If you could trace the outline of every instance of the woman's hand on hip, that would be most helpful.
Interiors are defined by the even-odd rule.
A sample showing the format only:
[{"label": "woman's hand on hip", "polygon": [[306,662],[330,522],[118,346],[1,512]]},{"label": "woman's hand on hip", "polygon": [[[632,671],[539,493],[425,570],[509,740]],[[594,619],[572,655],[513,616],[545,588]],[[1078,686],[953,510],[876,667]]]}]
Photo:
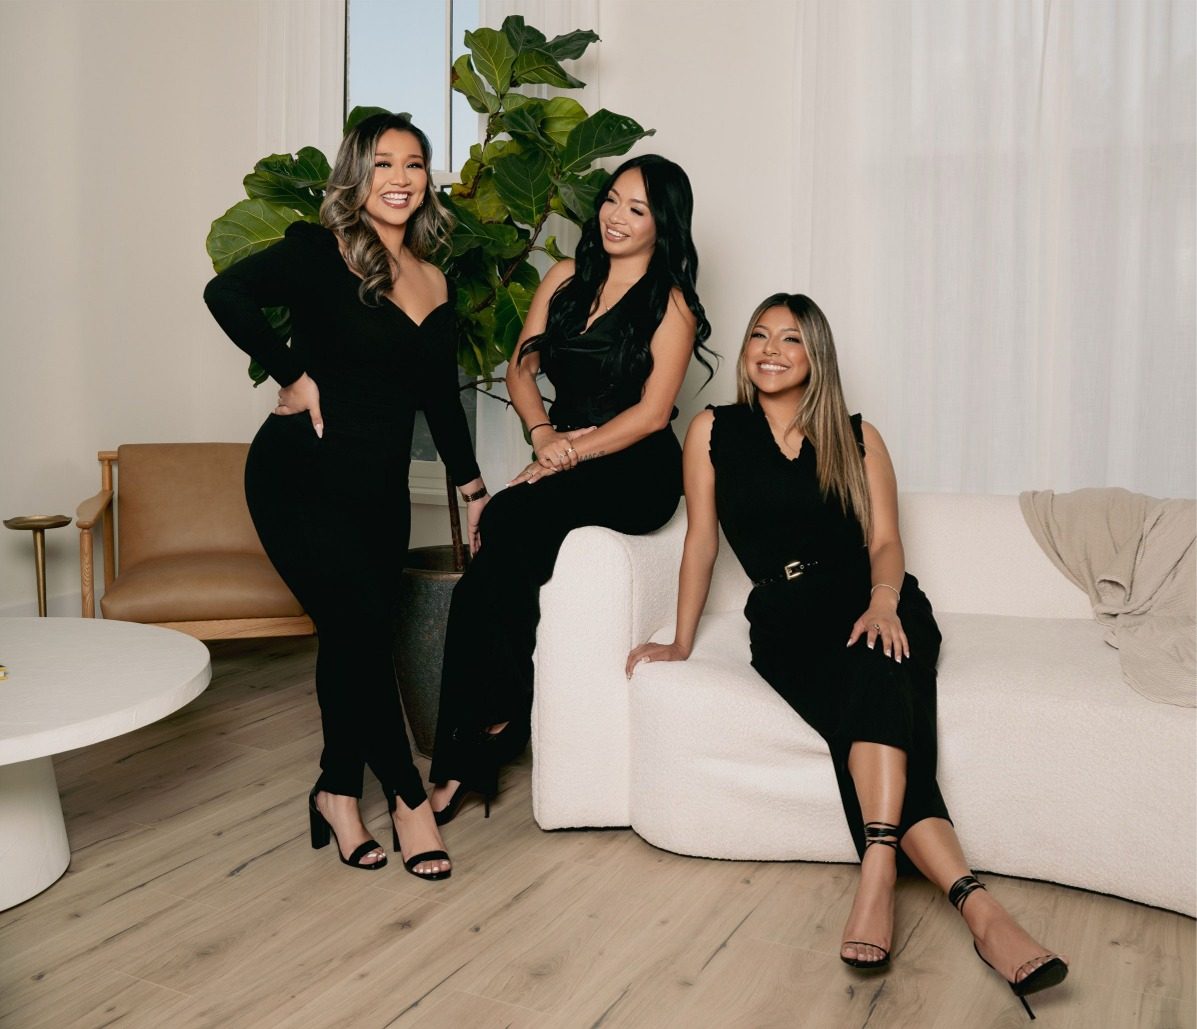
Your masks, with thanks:
[{"label": "woman's hand on hip", "polygon": [[645,643],[633,649],[628,656],[625,668],[627,679],[631,678],[637,665],[644,662],[681,661],[687,660],[690,652],[679,644],[675,642],[669,644],[653,643]]},{"label": "woman's hand on hip", "polygon": [[481,540],[479,532],[479,525],[482,511],[490,499],[489,495],[467,503],[467,536],[471,555],[476,555],[481,547]]},{"label": "woman's hand on hip", "polygon": [[319,403],[319,390],[316,383],[305,373],[288,386],[281,388],[278,393],[277,404],[272,413],[279,415],[295,415],[307,411],[310,415],[314,431],[318,437],[323,437],[323,420]]},{"label": "woman's hand on hip", "polygon": [[872,649],[880,638],[884,655],[893,658],[898,663],[911,655],[908,641],[897,613],[888,607],[879,604],[870,606],[854,623],[847,644],[850,648],[862,635],[866,636],[868,648]]}]

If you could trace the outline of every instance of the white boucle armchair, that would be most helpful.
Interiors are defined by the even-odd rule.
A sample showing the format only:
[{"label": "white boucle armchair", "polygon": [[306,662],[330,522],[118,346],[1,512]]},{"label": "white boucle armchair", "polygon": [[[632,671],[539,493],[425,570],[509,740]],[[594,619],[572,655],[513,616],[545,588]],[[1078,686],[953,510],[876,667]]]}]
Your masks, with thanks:
[{"label": "white boucle armchair", "polygon": [[[978,870],[1055,881],[1191,914],[1197,914],[1197,726],[1193,710],[1149,702],[1122,682],[1117,653],[1105,643],[1085,595],[1061,575],[1032,539],[1014,496],[906,494],[900,500],[907,565],[932,601],[944,637],[939,666],[939,781],[966,852]],[[629,648],[649,638],[671,639],[685,517],[683,509],[658,533],[636,538],[589,526],[569,534],[551,580],[542,590],[533,717],[533,813],[542,829],[629,826],[653,845],[686,855],[749,860],[855,861],[826,746],[751,668],[743,607],[750,585],[724,540],[694,651],[688,662],[641,665],[630,683],[622,672]]]}]

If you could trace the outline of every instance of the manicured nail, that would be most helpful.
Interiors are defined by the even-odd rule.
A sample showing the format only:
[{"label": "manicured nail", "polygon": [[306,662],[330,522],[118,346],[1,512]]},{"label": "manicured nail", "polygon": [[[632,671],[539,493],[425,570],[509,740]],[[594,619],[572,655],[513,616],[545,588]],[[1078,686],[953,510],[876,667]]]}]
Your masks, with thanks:
[{"label": "manicured nail", "polygon": [[316,424],[314,428],[318,438],[322,438],[323,432],[323,424]]}]

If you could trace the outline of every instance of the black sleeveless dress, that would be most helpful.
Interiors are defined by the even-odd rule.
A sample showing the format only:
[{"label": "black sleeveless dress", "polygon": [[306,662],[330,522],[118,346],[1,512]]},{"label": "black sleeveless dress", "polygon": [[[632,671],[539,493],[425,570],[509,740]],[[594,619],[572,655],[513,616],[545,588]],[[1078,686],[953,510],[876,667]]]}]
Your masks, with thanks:
[{"label": "black sleeveless dress", "polygon": [[[844,809],[858,852],[863,853],[862,817],[847,763],[850,746],[858,740],[898,747],[907,753],[907,787],[900,825],[902,832],[925,817],[949,818],[936,779],[936,665],[941,637],[929,602],[909,573],[902,581],[898,611],[912,654],[900,664],[884,655],[880,646],[870,651],[863,635],[851,649],[845,646],[854,622],[870,605],[871,566],[858,519],[834,498],[824,498],[818,485],[816,455],[808,439],[792,461],[778,448],[762,410],[743,404],[715,408],[709,453],[714,467],[717,513],[726,538],[754,585],[746,605],[754,669],[828,742]],[[809,565],[800,577],[786,581],[783,568],[796,560]],[[854,415],[851,426],[863,453],[860,415]]]},{"label": "black sleeveless dress", "polygon": [[[682,491],[681,449],[671,428],[667,427],[622,450],[580,463],[576,468],[500,491],[485,508],[480,525],[482,546],[454,590],[447,627],[437,734],[430,779],[434,784],[464,777],[469,758],[458,742],[485,726],[506,722],[520,749],[529,732],[540,587],[550,579],[560,547],[569,531],[585,525],[600,525],[626,534],[643,534],[661,528],[675,513]],[[647,308],[648,279],[642,278],[587,328],[582,323],[541,353],[541,367],[557,392],[548,416],[559,431],[602,425],[639,401],[652,364],[645,361],[631,374],[617,357],[619,348],[630,345],[647,349],[657,326]]]}]

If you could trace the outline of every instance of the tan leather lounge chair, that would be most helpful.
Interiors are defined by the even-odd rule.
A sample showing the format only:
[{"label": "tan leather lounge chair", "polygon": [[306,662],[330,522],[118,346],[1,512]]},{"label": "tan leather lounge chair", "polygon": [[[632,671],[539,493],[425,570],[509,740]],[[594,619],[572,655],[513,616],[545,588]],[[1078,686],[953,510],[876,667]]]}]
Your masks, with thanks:
[{"label": "tan leather lounge chair", "polygon": [[102,474],[101,491],[77,507],[76,523],[80,530],[82,616],[94,618],[93,531],[102,524],[105,591],[99,604],[105,618],[163,625],[202,639],[312,634],[312,623],[267,559],[250,518],[242,487],[247,444],[205,443],[197,444],[136,444],[98,453]]}]

